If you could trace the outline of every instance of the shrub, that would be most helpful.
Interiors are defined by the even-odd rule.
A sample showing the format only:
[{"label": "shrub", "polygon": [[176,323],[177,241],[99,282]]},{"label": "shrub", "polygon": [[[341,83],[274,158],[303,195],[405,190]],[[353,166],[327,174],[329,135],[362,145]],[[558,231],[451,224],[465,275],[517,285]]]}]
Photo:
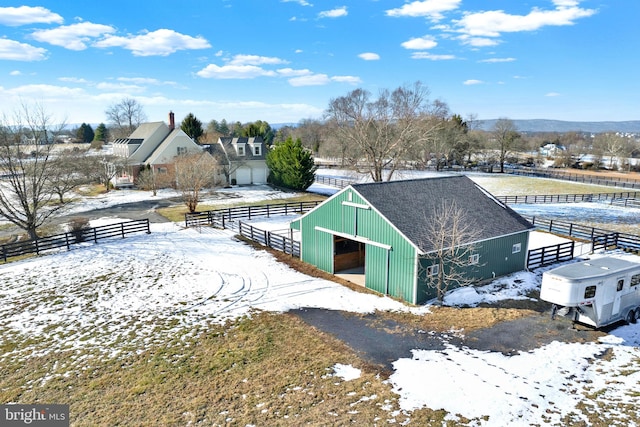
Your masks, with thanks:
[{"label": "shrub", "polygon": [[88,233],[87,233],[90,228],[90,224],[88,219],[83,217],[73,218],[69,224],[69,231],[75,239],[76,243],[82,242],[84,241]]}]

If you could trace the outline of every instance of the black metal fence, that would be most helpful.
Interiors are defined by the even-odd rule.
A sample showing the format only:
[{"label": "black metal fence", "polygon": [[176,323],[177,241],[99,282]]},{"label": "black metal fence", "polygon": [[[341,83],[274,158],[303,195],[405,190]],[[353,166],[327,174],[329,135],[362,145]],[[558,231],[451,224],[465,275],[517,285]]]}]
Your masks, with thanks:
[{"label": "black metal fence", "polygon": [[527,256],[527,268],[531,269],[552,264],[557,262],[570,260],[574,258],[575,241],[571,241],[555,245],[529,250]]},{"label": "black metal fence", "polygon": [[222,209],[191,213],[185,213],[185,227],[204,226],[215,226],[221,228],[236,228],[235,223],[231,226],[228,222],[244,219],[250,219],[254,217],[268,217],[272,215],[278,215],[301,214],[307,212],[323,201],[319,200],[318,201],[296,202],[291,202],[274,204],[249,206],[231,207]]},{"label": "black metal fence", "polygon": [[72,245],[88,241],[92,241],[96,242],[105,238],[118,237],[124,237],[129,234],[141,232],[150,233],[149,219],[142,219],[140,220],[134,220],[102,226],[70,231],[63,234],[59,234],[26,241],[19,241],[1,245],[0,247],[2,259],[6,262],[8,258],[24,255],[33,254],[39,254],[45,251],[66,247],[68,251]]},{"label": "black metal fence", "polygon": [[[603,240],[607,235],[606,242],[606,248],[617,249],[633,252],[640,252],[640,236],[596,228],[557,220],[543,219],[532,216],[523,216],[537,228],[537,229],[555,234],[569,237],[586,241],[595,242],[595,248],[599,248],[598,242]],[[615,235],[615,240],[610,236]]]},{"label": "black metal fence", "polygon": [[506,173],[518,175],[541,177],[557,179],[583,183],[635,189],[640,189],[640,180],[631,178],[606,176],[599,176],[595,173],[591,174],[579,174],[560,170],[548,169],[526,168],[515,168],[513,169],[505,169]]},{"label": "black metal fence", "polygon": [[634,199],[640,196],[639,192],[615,192],[613,193],[599,193],[577,194],[538,195],[525,195],[503,196],[497,196],[496,199],[501,201],[506,204],[532,204],[555,203],[593,202],[608,202],[617,204],[621,200]]},{"label": "black metal fence", "polygon": [[315,182],[331,186],[342,189],[352,184],[356,184],[356,181],[346,180],[347,179],[336,178],[328,176],[316,175],[315,178]]},{"label": "black metal fence", "polygon": [[295,240],[291,237],[287,237],[280,234],[257,228],[239,221],[239,234],[251,240],[259,243],[263,245],[291,255],[296,257],[300,257],[300,242]]}]

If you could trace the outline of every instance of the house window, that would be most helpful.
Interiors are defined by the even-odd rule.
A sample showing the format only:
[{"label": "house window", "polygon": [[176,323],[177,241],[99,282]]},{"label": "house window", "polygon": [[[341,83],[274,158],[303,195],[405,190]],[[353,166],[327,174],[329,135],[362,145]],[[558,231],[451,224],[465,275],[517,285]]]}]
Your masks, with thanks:
[{"label": "house window", "polygon": [[254,155],[259,156],[261,155],[261,147],[260,145],[256,145],[254,148]]},{"label": "house window", "polygon": [[157,167],[156,170],[157,173],[162,174],[167,174],[168,172],[167,168],[165,167]]},{"label": "house window", "polygon": [[187,154],[187,148],[185,147],[177,147],[177,154],[180,155],[178,156]]},{"label": "house window", "polygon": [[479,254],[473,254],[469,256],[469,263],[470,265],[474,265],[479,263]]},{"label": "house window", "polygon": [[438,274],[439,270],[439,265],[435,264],[427,267],[427,276],[434,276]]},{"label": "house window", "polygon": [[521,243],[517,243],[512,246],[512,254],[518,253],[521,252]]},{"label": "house window", "polygon": [[237,147],[238,155],[240,156],[244,156],[245,154],[245,149],[244,145],[238,145]]},{"label": "house window", "polygon": [[596,287],[595,285],[593,286],[587,286],[585,289],[584,298],[591,298],[595,297],[596,293]]},{"label": "house window", "polygon": [[624,286],[624,279],[619,279],[617,282],[617,290],[618,292],[622,290]]}]

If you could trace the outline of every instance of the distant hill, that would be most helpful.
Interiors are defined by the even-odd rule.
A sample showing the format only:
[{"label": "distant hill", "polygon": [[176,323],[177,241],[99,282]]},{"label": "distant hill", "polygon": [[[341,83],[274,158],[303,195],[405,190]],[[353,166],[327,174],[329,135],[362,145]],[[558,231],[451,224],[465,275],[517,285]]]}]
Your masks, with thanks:
[{"label": "distant hill", "polygon": [[[574,131],[579,132],[599,133],[606,132],[640,133],[640,120],[634,121],[613,121],[591,122],[581,122],[539,119],[523,120],[511,119],[519,132],[556,132],[561,133]],[[497,119],[481,120],[481,129],[489,131],[494,127]]]}]

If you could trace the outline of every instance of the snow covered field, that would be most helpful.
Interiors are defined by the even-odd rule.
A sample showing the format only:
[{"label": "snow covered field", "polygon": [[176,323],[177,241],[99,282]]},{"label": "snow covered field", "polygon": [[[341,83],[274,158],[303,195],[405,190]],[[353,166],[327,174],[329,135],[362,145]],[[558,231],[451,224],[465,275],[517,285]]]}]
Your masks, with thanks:
[{"label": "snow covered field", "polygon": [[[28,359],[31,355],[72,349],[77,350],[78,357],[60,361],[69,374],[86,366],[86,353],[108,358],[163,340],[173,334],[196,333],[208,323],[250,314],[251,310],[283,311],[300,307],[314,307],[357,312],[380,310],[412,311],[429,317],[429,306],[409,307],[386,297],[354,292],[333,282],[306,276],[278,262],[266,252],[256,250],[236,240],[231,231],[203,228],[199,231],[170,224],[151,224],[151,233],[87,244],[73,250],[7,264],[0,266],[0,343],[28,341],[30,345],[0,354],[0,363]],[[640,384],[640,324],[619,326],[598,343],[582,344],[553,343],[531,352],[511,356],[452,347],[444,351],[415,350],[411,358],[397,360],[389,380],[400,399],[401,409],[410,411],[423,407],[440,409],[469,418],[488,417],[490,426],[556,424],[587,422],[576,408],[579,403],[599,408],[601,419],[613,418],[625,420],[615,405],[638,403],[637,390]],[[540,285],[541,271],[519,273],[499,279],[483,288],[462,288],[448,294],[445,302],[450,305],[471,305],[503,299],[526,298],[526,294]],[[150,197],[149,193],[125,190],[86,201],[74,212]],[[282,197],[266,187],[245,187],[230,190],[248,200]],[[545,246],[557,243],[560,238],[535,232],[531,246]],[[253,225],[283,228],[288,218],[273,218],[268,221],[256,219]],[[351,378],[358,375],[358,370],[351,366],[335,365],[336,375]],[[313,191],[328,193],[336,190],[315,185]],[[94,224],[117,221],[106,217]],[[48,378],[41,378],[34,386],[45,384]],[[609,350],[611,357],[599,358]]]}]

